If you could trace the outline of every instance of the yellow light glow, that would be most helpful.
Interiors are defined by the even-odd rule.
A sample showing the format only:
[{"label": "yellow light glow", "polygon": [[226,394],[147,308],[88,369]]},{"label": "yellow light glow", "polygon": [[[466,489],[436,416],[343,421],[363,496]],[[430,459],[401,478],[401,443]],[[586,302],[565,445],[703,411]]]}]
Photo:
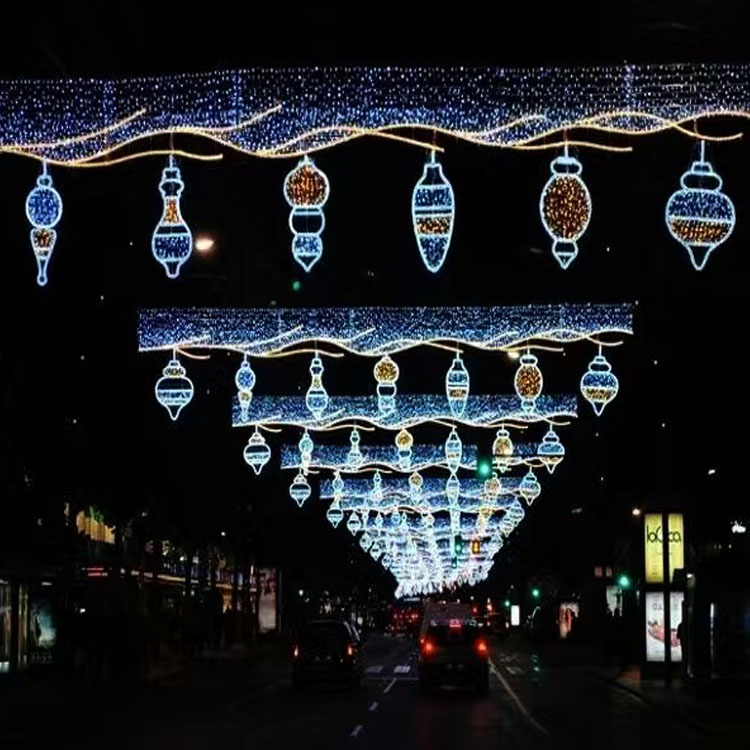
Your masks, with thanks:
[{"label": "yellow light glow", "polygon": [[211,251],[215,246],[215,242],[214,238],[208,235],[199,235],[195,241],[195,250],[201,253],[207,253]]}]

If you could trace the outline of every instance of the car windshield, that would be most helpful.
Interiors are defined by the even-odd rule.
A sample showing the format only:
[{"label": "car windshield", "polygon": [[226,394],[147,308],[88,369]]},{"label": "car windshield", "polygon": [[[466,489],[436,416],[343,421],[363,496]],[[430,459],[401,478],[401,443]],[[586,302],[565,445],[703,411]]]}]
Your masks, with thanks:
[{"label": "car windshield", "polygon": [[349,635],[346,626],[342,623],[326,623],[311,623],[306,626],[302,635],[302,643],[309,647],[327,647],[344,644],[349,640]]},{"label": "car windshield", "polygon": [[427,630],[427,637],[439,644],[458,643],[467,643],[475,641],[480,635],[479,630],[475,624],[463,624],[459,627],[451,627],[448,625],[431,625]]}]

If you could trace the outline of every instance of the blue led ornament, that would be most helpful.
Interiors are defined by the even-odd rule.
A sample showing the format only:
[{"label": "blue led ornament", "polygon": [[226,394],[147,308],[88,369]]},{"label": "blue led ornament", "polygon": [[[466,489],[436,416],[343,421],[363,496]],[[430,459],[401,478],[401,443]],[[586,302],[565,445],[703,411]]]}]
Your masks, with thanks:
[{"label": "blue led ornament", "polygon": [[26,200],[26,215],[32,227],[30,234],[31,243],[38,267],[37,284],[42,287],[48,283],[47,267],[57,239],[57,233],[54,228],[60,220],[62,215],[62,199],[57,190],[53,187],[52,180],[47,171],[47,164],[43,161],[42,170],[36,181],[36,185],[29,193]]},{"label": "blue led ornament", "polygon": [[558,436],[551,426],[538,447],[537,452],[540,459],[550,474],[554,473],[557,466],[563,459],[565,454],[565,449],[560,441]]},{"label": "blue led ornament", "polygon": [[237,395],[242,415],[243,420],[247,420],[248,416],[248,411],[252,400],[253,390],[256,380],[255,374],[248,360],[246,354],[235,375],[235,384],[238,391]]},{"label": "blue led ornament", "polygon": [[462,442],[454,427],[445,443],[445,454],[446,462],[451,474],[455,474],[460,466],[463,453],[462,450]]},{"label": "blue led ornament", "polygon": [[321,358],[316,354],[313,358],[309,370],[311,377],[311,383],[306,394],[305,402],[308,409],[315,418],[318,421],[327,408],[329,400],[329,396],[322,382],[322,376],[324,369]]},{"label": "blue led ornament", "polygon": [[152,235],[152,253],[155,259],[163,265],[169,278],[173,279],[178,277],[182,265],[191,255],[193,243],[191,231],[182,217],[180,207],[180,198],[185,186],[180,171],[175,162],[174,157],[170,155],[168,166],[163,170],[159,188],[163,201],[163,214]]},{"label": "blue led ornament", "polygon": [[347,467],[352,468],[357,468],[364,460],[363,454],[361,453],[360,444],[361,437],[358,429],[355,426],[350,433],[350,448],[347,457]]},{"label": "blue led ornament", "polygon": [[532,412],[536,406],[536,400],[542,392],[543,384],[543,376],[538,364],[538,360],[535,355],[527,351],[520,359],[518,368],[515,374],[514,381],[514,385],[516,393],[521,400],[523,410],[527,412]]},{"label": "blue led ornament", "polygon": [[563,155],[555,158],[550,165],[552,176],[544,186],[540,199],[540,214],[544,227],[553,240],[552,253],[562,268],[566,269],[578,254],[577,241],[584,233],[589,223],[592,211],[591,198],[587,187],[580,176],[582,165],[576,158],[569,156],[567,143]]},{"label": "blue led ornament", "polygon": [[617,378],[611,370],[611,365],[602,354],[600,346],[599,353],[590,363],[586,372],[581,378],[580,387],[582,395],[592,406],[597,416],[601,415],[606,405],[616,397],[619,389],[619,383]]},{"label": "blue led ornament", "polygon": [[446,486],[445,491],[451,508],[458,508],[458,500],[460,495],[461,489],[460,481],[455,473],[452,473],[446,482]]},{"label": "blue led ornament", "polygon": [[381,556],[383,552],[382,548],[379,542],[375,540],[370,548],[369,552],[372,558],[377,561]]},{"label": "blue led ornament", "polygon": [[502,490],[502,485],[500,479],[494,471],[492,476],[484,482],[484,493],[487,498],[493,499],[498,497]]},{"label": "blue led ornament", "polygon": [[412,197],[412,218],[415,235],[423,261],[428,270],[434,273],[440,269],[444,262],[450,245],[455,215],[455,201],[452,187],[443,174],[442,167],[436,160],[435,150],[431,150],[430,158],[425,164],[422,176],[415,186]]},{"label": "blue led ornament", "polygon": [[243,454],[245,462],[251,467],[256,475],[260,474],[262,470],[269,461],[271,456],[271,450],[257,426],[245,447]]},{"label": "blue led ornament", "polygon": [[325,225],[325,217],[322,209],[328,198],[330,189],[327,177],[312,161],[308,156],[304,156],[297,165],[286,177],[284,184],[284,195],[292,210],[289,217],[289,225],[294,235],[292,245],[294,259],[308,272],[321,257],[323,249],[321,235]]},{"label": "blue led ornament", "polygon": [[505,427],[501,427],[497,432],[492,448],[493,452],[493,466],[503,473],[507,472],[511,467],[513,458],[514,447],[508,431]]},{"label": "blue led ornament", "polygon": [[344,487],[344,483],[338,471],[336,471],[332,483],[333,496],[339,498],[343,496]]},{"label": "blue led ornament", "polygon": [[336,497],[330,505],[326,513],[326,517],[333,527],[336,528],[344,517],[344,513],[340,506],[340,500]]},{"label": "blue led ornament", "polygon": [[398,454],[398,466],[403,471],[408,471],[411,465],[413,438],[410,432],[404,428],[400,430],[395,439],[395,442]]},{"label": "blue led ornament", "polygon": [[397,392],[396,382],[399,375],[399,369],[396,363],[392,360],[390,356],[386,355],[375,364],[373,374],[377,382],[376,388],[378,400],[378,406],[379,410],[383,415],[395,410],[396,404],[395,399]]},{"label": "blue led ornament", "polygon": [[314,449],[314,444],[308,430],[305,430],[298,444],[300,455],[300,466],[305,473],[309,468],[312,458],[312,453]]},{"label": "blue led ornament", "polygon": [[409,489],[410,497],[414,500],[418,499],[421,496],[424,482],[423,478],[419,472],[413,472],[409,478]]},{"label": "blue led ornament", "polygon": [[460,354],[457,353],[446,375],[446,393],[451,413],[456,417],[460,417],[464,412],[470,389],[470,376],[464,364]]},{"label": "blue led ornament", "polygon": [[172,420],[175,421],[184,407],[191,401],[194,391],[193,383],[186,375],[186,371],[177,358],[174,352],[172,357],[163,371],[155,386],[155,395],[158,402],[167,409]]},{"label": "blue led ornament", "polygon": [[290,486],[289,491],[290,496],[297,504],[301,508],[306,500],[311,496],[311,488],[304,474],[299,470]]},{"label": "blue led ornament", "polygon": [[537,479],[535,474],[530,467],[528,471],[524,476],[518,487],[518,492],[526,501],[529,507],[533,502],[541,493],[541,485]]},{"label": "blue led ornament", "polygon": [[350,514],[346,524],[347,528],[351,533],[352,535],[356,535],[362,528],[362,523],[360,518],[358,514],[353,510]]},{"label": "blue led ornament", "polygon": [[360,538],[359,541],[361,547],[364,551],[368,551],[373,543],[373,538],[368,534],[370,533],[364,532]]},{"label": "blue led ornament", "polygon": [[373,486],[371,492],[371,498],[375,504],[379,504],[383,500],[382,479],[381,475],[379,471],[375,471],[373,478]]},{"label": "blue led ornament", "polygon": [[703,270],[712,251],[727,239],[733,231],[736,219],[734,206],[730,198],[721,192],[722,180],[705,157],[705,142],[702,140],[700,159],[693,162],[689,170],[683,174],[680,180],[681,189],[672,194],[666,205],[665,218],[669,232],[688,252],[691,262],[696,270]]}]

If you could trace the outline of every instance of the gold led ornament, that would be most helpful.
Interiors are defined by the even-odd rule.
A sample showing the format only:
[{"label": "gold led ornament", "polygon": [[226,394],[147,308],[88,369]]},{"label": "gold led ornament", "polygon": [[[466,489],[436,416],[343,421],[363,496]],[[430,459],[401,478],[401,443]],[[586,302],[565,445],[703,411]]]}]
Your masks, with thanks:
[{"label": "gold led ornament", "polygon": [[505,427],[501,427],[496,433],[496,437],[493,443],[493,461],[495,468],[504,473],[510,469],[512,463],[511,459],[513,455],[513,444],[508,431]]},{"label": "gold led ornament", "polygon": [[543,386],[543,375],[538,365],[538,361],[537,357],[529,352],[520,357],[520,363],[515,375],[514,382],[515,391],[521,400],[522,409],[527,412],[532,411],[535,407],[536,400],[541,393]]}]

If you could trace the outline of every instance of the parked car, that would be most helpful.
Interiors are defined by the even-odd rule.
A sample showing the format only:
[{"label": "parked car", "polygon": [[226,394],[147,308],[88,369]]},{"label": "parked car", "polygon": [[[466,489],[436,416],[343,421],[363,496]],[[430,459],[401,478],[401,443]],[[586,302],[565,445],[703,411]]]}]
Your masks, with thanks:
[{"label": "parked car", "polygon": [[418,669],[420,686],[423,692],[429,692],[445,683],[474,685],[481,695],[489,690],[489,657],[486,637],[474,621],[468,620],[451,619],[448,623],[440,622],[427,624],[420,638]]},{"label": "parked car", "polygon": [[358,632],[351,624],[343,620],[314,620],[305,624],[294,644],[292,656],[292,680],[294,689],[302,689],[312,682],[340,681],[352,686],[359,684],[362,676],[361,651],[362,642]]}]

